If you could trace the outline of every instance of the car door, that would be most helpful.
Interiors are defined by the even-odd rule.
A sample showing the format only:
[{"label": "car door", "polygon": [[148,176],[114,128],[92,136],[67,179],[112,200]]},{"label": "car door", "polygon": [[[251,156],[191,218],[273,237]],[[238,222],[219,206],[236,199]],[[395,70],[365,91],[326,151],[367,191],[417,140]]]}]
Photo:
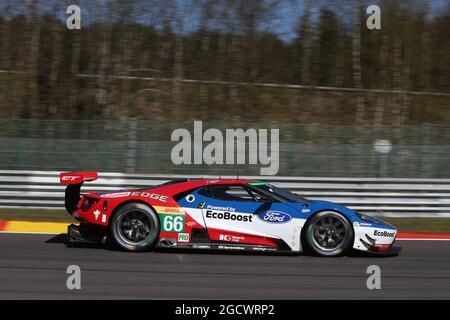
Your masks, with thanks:
[{"label": "car door", "polygon": [[261,246],[278,247],[286,247],[293,248],[297,247],[297,241],[292,241],[292,236],[299,233],[294,217],[294,208],[288,204],[280,201],[268,195],[256,195],[257,190],[253,190],[244,185],[216,185],[212,186],[208,186],[199,192],[207,199],[202,206],[203,216],[210,240],[214,242],[219,242],[249,244]]}]

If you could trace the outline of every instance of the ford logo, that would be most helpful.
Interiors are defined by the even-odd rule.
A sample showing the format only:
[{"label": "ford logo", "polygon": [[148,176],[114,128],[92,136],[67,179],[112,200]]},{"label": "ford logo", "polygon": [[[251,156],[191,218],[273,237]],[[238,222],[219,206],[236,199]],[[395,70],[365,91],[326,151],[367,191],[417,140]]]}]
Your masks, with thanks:
[{"label": "ford logo", "polygon": [[265,222],[272,223],[285,223],[289,222],[292,218],[289,214],[281,212],[275,211],[270,211],[263,213],[258,216],[259,219]]}]

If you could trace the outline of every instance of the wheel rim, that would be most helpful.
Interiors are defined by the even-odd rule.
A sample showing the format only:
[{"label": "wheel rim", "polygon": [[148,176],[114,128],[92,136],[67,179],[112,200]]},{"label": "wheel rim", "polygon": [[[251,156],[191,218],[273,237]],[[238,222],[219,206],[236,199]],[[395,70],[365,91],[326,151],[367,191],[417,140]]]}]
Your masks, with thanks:
[{"label": "wheel rim", "polygon": [[152,235],[152,225],[150,220],[148,216],[143,211],[139,210],[132,210],[126,212],[119,216],[117,226],[117,230],[120,237],[123,241],[131,245],[137,245],[141,244],[149,239]]},{"label": "wheel rim", "polygon": [[344,220],[340,217],[332,215],[327,215],[320,218],[315,222],[313,230],[313,240],[316,246],[325,251],[332,251],[340,248],[346,239],[348,227]]}]

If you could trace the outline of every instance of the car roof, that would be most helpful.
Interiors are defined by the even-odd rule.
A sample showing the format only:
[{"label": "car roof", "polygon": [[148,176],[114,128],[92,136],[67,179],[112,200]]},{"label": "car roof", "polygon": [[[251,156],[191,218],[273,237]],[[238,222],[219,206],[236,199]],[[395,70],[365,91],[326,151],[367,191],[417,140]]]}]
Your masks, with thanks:
[{"label": "car roof", "polygon": [[185,191],[197,188],[204,186],[213,185],[227,185],[231,184],[238,185],[243,185],[255,182],[259,182],[257,180],[243,179],[191,179],[193,180],[185,179],[180,179],[178,180],[173,180],[159,186],[156,186],[151,188],[153,192],[156,191],[165,192],[166,194],[173,195]]}]

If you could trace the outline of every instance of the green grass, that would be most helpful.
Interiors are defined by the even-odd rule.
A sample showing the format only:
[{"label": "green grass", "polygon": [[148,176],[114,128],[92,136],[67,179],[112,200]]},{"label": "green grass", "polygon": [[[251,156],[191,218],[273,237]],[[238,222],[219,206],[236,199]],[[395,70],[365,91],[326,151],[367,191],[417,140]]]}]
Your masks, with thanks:
[{"label": "green grass", "polygon": [[450,218],[409,218],[407,217],[403,218],[379,217],[383,220],[397,227],[400,232],[412,232],[435,233],[443,233],[450,234]]},{"label": "green grass", "polygon": [[76,221],[66,211],[62,210],[55,210],[33,209],[20,209],[0,208],[0,220],[6,220],[29,221],[52,222],[57,222],[72,223]]},{"label": "green grass", "polygon": [[[381,219],[397,227],[400,232],[412,232],[435,233],[443,233],[450,234],[450,218],[403,218],[381,217]],[[68,213],[63,210],[24,209],[0,209],[0,220],[36,221],[47,222],[57,222],[70,223],[77,222]]]}]

